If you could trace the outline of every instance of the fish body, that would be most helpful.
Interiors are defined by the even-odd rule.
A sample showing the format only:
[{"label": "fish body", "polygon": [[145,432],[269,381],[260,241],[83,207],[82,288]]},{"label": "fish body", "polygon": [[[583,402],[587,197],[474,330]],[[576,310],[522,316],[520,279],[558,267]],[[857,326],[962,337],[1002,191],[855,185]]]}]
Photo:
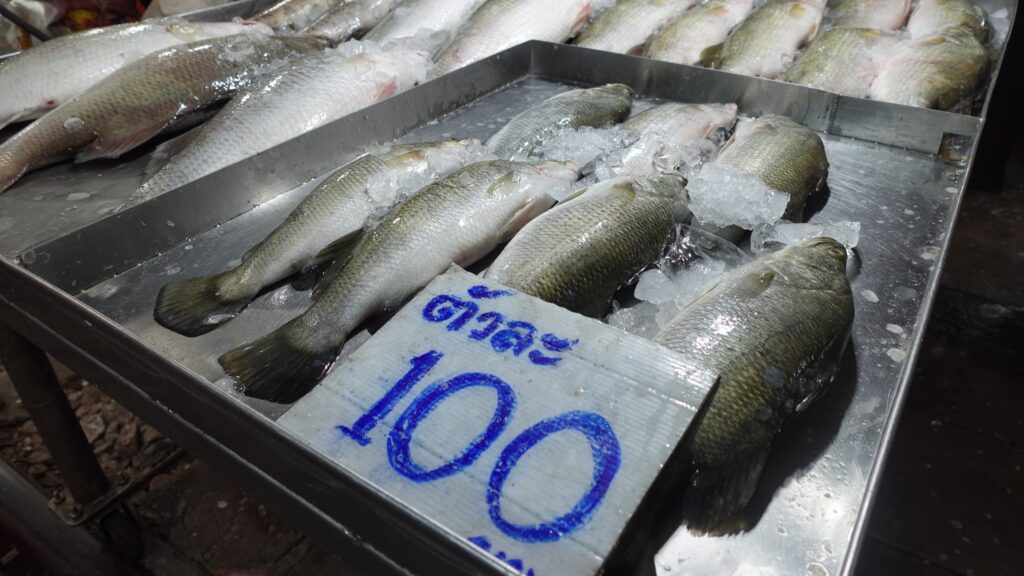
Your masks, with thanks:
[{"label": "fish body", "polygon": [[471,156],[472,150],[481,146],[477,140],[465,140],[430,143],[394,145],[382,151],[363,155],[337,170],[313,190],[272,233],[245,254],[238,266],[220,274],[169,283],[162,288],[158,296],[154,316],[161,325],[188,336],[197,336],[215,329],[242,311],[263,289],[316,264],[319,258],[329,259],[334,256],[330,250],[322,252],[325,246],[340,240],[353,242],[369,217],[380,205],[380,200],[371,188],[375,183],[396,180],[411,173],[427,178],[440,177],[465,164]]},{"label": "fish body", "polygon": [[907,24],[907,30],[913,39],[927,37],[957,27],[963,27],[967,29],[980,41],[984,41],[988,35],[987,24],[987,17],[984,9],[974,3],[967,0],[920,0],[914,9]]},{"label": "fish body", "polygon": [[120,69],[88,90],[30,125],[0,146],[0,192],[28,171],[73,157],[80,161],[102,158],[115,158],[145,142],[190,113],[232,95],[272,69],[298,54],[320,50],[324,42],[311,38],[287,38],[256,34],[242,34],[176,46],[149,55]]},{"label": "fish body", "polygon": [[911,6],[911,0],[834,0],[829,3],[827,16],[833,27],[868,28],[893,31],[901,29],[907,21]]},{"label": "fish body", "polygon": [[192,23],[169,18],[93,29],[56,38],[0,62],[0,129],[10,123],[35,119],[66,102],[116,71],[148,54],[182,44],[250,31],[270,33],[268,28],[250,23]]},{"label": "fish body", "polygon": [[631,117],[622,124],[622,129],[632,143],[616,155],[623,173],[633,175],[647,174],[652,175],[664,171],[671,171],[680,167],[688,152],[687,147],[710,136],[718,130],[731,130],[736,121],[737,109],[736,104],[695,104],[671,102],[652,107]]},{"label": "fish body", "polygon": [[607,311],[614,292],[657,258],[661,254],[674,224],[688,219],[689,213],[685,206],[685,180],[677,174],[663,174],[656,177],[620,178],[602,181],[586,189],[578,196],[559,205],[531,222],[513,238],[486,272],[485,278],[591,317],[600,317]]},{"label": "fish body", "polygon": [[943,110],[950,110],[965,104],[975,95],[989,66],[988,52],[974,34],[966,27],[955,27],[933,35],[913,38],[900,43],[882,67],[870,90],[870,98],[893,103]]},{"label": "fish body", "polygon": [[309,26],[316,20],[340,4],[348,2],[350,0],[281,0],[254,17],[253,20],[271,27],[276,32],[285,34],[298,32]]},{"label": "fish body", "polygon": [[575,43],[580,46],[607,51],[631,54],[641,53],[648,39],[668,23],[681,15],[693,6],[695,0],[620,0],[601,14],[577,36]]},{"label": "fish body", "polygon": [[439,76],[532,39],[553,42],[564,42],[578,32],[587,21],[592,9],[592,0],[486,0],[459,30],[451,43],[438,55],[433,75]]},{"label": "fish body", "polygon": [[292,402],[306,393],[322,378],[353,328],[378,311],[395,307],[453,264],[467,265],[481,258],[554,203],[549,193],[555,188],[566,188],[578,175],[577,169],[554,161],[538,165],[498,160],[474,163],[430,185],[392,208],[379,224],[366,231],[344,267],[328,271],[331,281],[314,293],[312,305],[304,313],[263,338],[225,353],[219,360],[226,372],[238,381],[247,395],[279,402]]},{"label": "fish body", "polygon": [[869,28],[834,28],[827,31],[814,40],[788,70],[784,76],[785,81],[849,96],[862,98],[867,96],[873,82],[880,72],[883,65],[897,45],[898,39],[896,35]]},{"label": "fish body", "polygon": [[450,35],[463,24],[480,4],[482,0],[403,0],[397,7],[364,37],[364,39],[378,42],[415,36],[420,29],[442,32]]},{"label": "fish body", "polygon": [[338,5],[323,15],[306,28],[303,33],[324,37],[338,42],[346,40],[363,32],[368,31],[378,24],[393,8],[398,0],[349,0]]},{"label": "fish body", "polygon": [[262,81],[234,98],[204,126],[194,140],[144,183],[128,201],[129,205],[139,203],[251,156],[412,87],[425,77],[428,60],[425,54],[412,52],[364,52],[353,55],[336,49],[329,49],[297,60],[275,71]]},{"label": "fish body", "polygon": [[670,23],[653,38],[643,55],[649,58],[682,64],[695,65],[702,62],[708,49],[723,44],[732,30],[746,19],[753,8],[753,0],[710,0],[686,12]]},{"label": "fish body", "polygon": [[842,245],[830,238],[815,238],[766,255],[723,276],[715,285],[680,312],[654,340],[719,374],[719,384],[691,429],[686,449],[694,473],[683,497],[684,518],[692,531],[712,532],[747,504],[757,484],[772,440],[784,423],[826,391],[832,381],[848,337],[854,314],[852,294],[845,270],[846,252]]},{"label": "fish body", "polygon": [[620,122],[628,116],[632,107],[633,90],[624,84],[609,84],[591,88],[577,89],[561,93],[527,109],[513,118],[503,127],[488,139],[487,146],[500,158],[524,157],[563,130],[585,126],[597,127]]},{"label": "fish body", "polygon": [[716,67],[726,71],[753,76],[768,78],[777,78],[793,60],[798,50],[816,36],[822,20],[823,9],[821,0],[795,1],[773,0],[754,10],[746,20],[737,27],[721,47],[720,54],[712,58]]}]

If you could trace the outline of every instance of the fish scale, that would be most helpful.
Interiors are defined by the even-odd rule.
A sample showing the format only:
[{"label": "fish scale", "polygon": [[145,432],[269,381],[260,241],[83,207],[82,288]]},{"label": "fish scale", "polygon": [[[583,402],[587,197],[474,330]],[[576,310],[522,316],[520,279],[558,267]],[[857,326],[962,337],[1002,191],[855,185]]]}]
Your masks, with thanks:
[{"label": "fish scale", "polygon": [[361,53],[353,56],[336,50],[327,50],[301,59],[273,73],[263,81],[238,95],[210,120],[187,146],[147,180],[129,200],[130,205],[156,196],[256,154],[411,87],[424,76],[427,62],[426,56],[418,53]]},{"label": "fish scale", "polygon": [[785,422],[825,392],[833,378],[847,340],[854,315],[852,293],[846,275],[846,252],[842,245],[828,237],[808,240],[764,256],[725,275],[716,284],[677,315],[654,340],[719,374],[719,383],[685,444],[692,468],[692,479],[683,495],[684,517],[691,530],[710,533],[746,506],[756,488],[772,439]]},{"label": "fish scale", "polygon": [[864,28],[835,28],[825,32],[811,43],[784,76],[786,81],[849,96],[862,98],[867,96],[872,83],[879,74],[883,64],[897,44],[898,36],[874,29]]},{"label": "fish scale", "polygon": [[293,33],[303,29],[310,25],[317,19],[340,4],[347,2],[347,0],[282,0],[253,17],[254,21],[264,24],[281,33]]},{"label": "fish scale", "polygon": [[323,41],[311,38],[286,38],[257,34],[243,34],[176,46],[150,55],[122,68],[77,97],[33,123],[0,146],[0,192],[27,171],[76,156],[79,161],[97,158],[116,158],[154,136],[185,115],[232,95],[296,54],[320,50],[324,46]]},{"label": "fish scale", "polygon": [[837,27],[868,28],[894,31],[900,29],[906,23],[911,6],[911,0],[833,0],[828,7],[828,17],[831,25]]},{"label": "fish scale", "polygon": [[753,0],[710,0],[691,9],[665,27],[651,42],[644,55],[649,58],[683,64],[694,65],[701,62],[705,50],[725,42],[731,30],[741,23],[749,14],[753,8]]},{"label": "fish scale", "polygon": [[304,29],[303,33],[329,38],[336,41],[343,41],[362,32],[368,31],[378,24],[391,10],[398,0],[351,0],[336,6]]},{"label": "fish scale", "polygon": [[821,23],[824,0],[791,1],[773,0],[756,9],[731,35],[722,46],[720,55],[715,59],[716,67],[726,71],[759,77],[772,78],[778,77],[793,60],[799,48],[814,38]]},{"label": "fish scale", "polygon": [[979,41],[984,41],[988,34],[987,16],[985,10],[979,6],[967,0],[919,0],[907,24],[907,30],[913,38],[925,37],[957,27],[963,27],[970,31]]},{"label": "fish scale", "polygon": [[604,12],[577,37],[575,43],[584,47],[614,52],[636,54],[640,53],[650,37],[667,23],[682,14],[694,5],[694,0],[620,0]]},{"label": "fish scale", "polygon": [[581,195],[562,204],[537,218],[516,235],[487,270],[486,278],[587,316],[600,317],[605,313],[616,290],[661,254],[673,225],[686,219],[690,213],[685,207],[684,178],[673,174],[665,174],[654,178],[621,178],[603,181],[584,190]]},{"label": "fish scale", "polygon": [[428,186],[392,208],[376,226],[365,232],[346,263],[336,263],[315,291],[312,305],[300,316],[260,339],[223,354],[219,361],[227,373],[237,380],[247,395],[279,402],[292,402],[307,392],[324,376],[350,332],[371,315],[383,309],[394,308],[452,264],[468,265],[485,255],[554,203],[550,194],[569,185],[578,175],[577,169],[560,162],[548,162],[538,165],[498,160],[474,163]]},{"label": "fish scale", "polygon": [[363,39],[377,42],[415,36],[420,29],[439,31],[449,34],[455,31],[473,12],[480,4],[482,0],[404,0],[386,17],[363,38]]}]

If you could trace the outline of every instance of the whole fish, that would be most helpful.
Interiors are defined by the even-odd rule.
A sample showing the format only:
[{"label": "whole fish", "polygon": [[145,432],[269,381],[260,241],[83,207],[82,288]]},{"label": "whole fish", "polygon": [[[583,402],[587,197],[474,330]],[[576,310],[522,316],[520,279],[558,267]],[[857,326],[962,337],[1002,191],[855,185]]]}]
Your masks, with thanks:
[{"label": "whole fish", "polygon": [[885,63],[870,89],[870,97],[877,100],[920,107],[948,110],[967,104],[976,93],[988,68],[990,58],[985,48],[968,27],[954,27],[933,35],[909,39],[899,44],[892,55]]},{"label": "whole fish", "polygon": [[128,205],[137,204],[225,167],[410,88],[424,79],[429,61],[425,54],[413,52],[364,52],[353,55],[336,49],[329,49],[297,60],[275,71],[262,81],[235,97],[203,127],[190,143],[154,174],[129,198]]},{"label": "whole fish", "polygon": [[833,0],[829,3],[827,16],[832,26],[837,27],[866,28],[894,31],[903,27],[906,22],[911,6],[911,0]]},{"label": "whole fish", "polygon": [[149,55],[120,69],[88,90],[30,125],[0,146],[0,192],[28,171],[73,157],[79,162],[100,158],[116,158],[148,140],[188,114],[233,94],[295,55],[323,49],[323,41],[312,38],[286,38],[257,34],[242,34],[175,46]]},{"label": "whole fish", "polygon": [[685,447],[693,472],[683,497],[684,519],[692,531],[712,532],[746,506],[755,490],[774,436],[793,415],[800,412],[824,393],[834,378],[847,341],[854,316],[852,293],[846,274],[846,249],[832,238],[816,238],[770,253],[723,276],[711,289],[685,307],[654,340],[719,374],[718,387],[691,428]]},{"label": "whole fish", "polygon": [[583,126],[598,127],[623,121],[630,114],[634,90],[624,84],[609,84],[591,88],[570,90],[556,95],[525,110],[513,118],[502,128],[488,139],[487,145],[498,157],[505,158],[525,156],[563,130]]},{"label": "whole fish", "polygon": [[254,17],[253,20],[271,27],[276,32],[286,34],[298,32],[309,26],[316,20],[346,0],[281,0]]},{"label": "whole fish", "polygon": [[631,117],[622,124],[622,129],[632,143],[624,149],[615,153],[615,161],[621,168],[621,172],[632,175],[655,174],[664,171],[671,171],[680,167],[688,154],[687,146],[707,138],[719,130],[731,130],[736,121],[737,109],[736,104],[694,104],[671,102],[652,107]]},{"label": "whole fish", "polygon": [[767,78],[777,78],[793,60],[798,50],[816,36],[822,20],[823,0],[791,1],[774,0],[758,8],[743,22],[736,29],[715,54],[716,50],[710,50],[709,58],[716,67],[726,71]]},{"label": "whole fish", "polygon": [[433,76],[439,76],[529,40],[542,40],[552,42],[563,42],[575,35],[587,21],[592,9],[592,0],[486,0],[460,29],[453,40],[437,57]]},{"label": "whole fish", "polygon": [[168,18],[92,29],[56,38],[0,62],[0,129],[13,122],[35,119],[71,99],[120,68],[148,54],[177,45],[250,31],[270,33],[269,28],[251,23],[216,23],[186,22]]},{"label": "whole fish", "polygon": [[685,179],[677,174],[663,174],[656,177],[620,178],[602,181],[582,191],[579,196],[560,204],[531,222],[509,242],[485,274],[486,278],[587,316],[600,317],[607,311],[615,291],[661,255],[674,223],[684,222],[690,216],[685,204]]},{"label": "whole fish", "polygon": [[314,293],[313,302],[306,312],[266,336],[223,354],[219,361],[227,373],[238,381],[246,395],[276,402],[293,402],[306,393],[324,376],[349,333],[371,315],[383,309],[394,308],[452,264],[468,265],[485,255],[554,203],[549,193],[556,188],[566,188],[577,176],[577,169],[556,161],[537,165],[497,160],[476,163],[454,172],[395,206],[378,225],[365,232],[345,266],[327,272],[333,279]]},{"label": "whole fish", "polygon": [[983,8],[967,0],[919,0],[913,12],[907,25],[907,29],[913,39],[929,36],[956,27],[964,27],[972,32],[979,41],[984,41],[987,36],[987,16]]},{"label": "whole fish", "polygon": [[595,19],[595,21],[585,28],[576,39],[575,44],[594,49],[631,54],[640,54],[649,38],[669,22],[678,17],[694,5],[694,0],[619,0]]},{"label": "whole fish", "polygon": [[339,42],[368,31],[378,24],[393,8],[398,0],[349,0],[340,4],[322,16],[305,29],[303,33],[324,37]]},{"label": "whole fish", "polygon": [[730,32],[747,18],[753,8],[753,0],[710,0],[688,11],[665,27],[650,43],[644,55],[649,58],[682,64],[695,65],[701,63],[707,57],[706,50],[719,46],[726,41]]},{"label": "whole fish", "polygon": [[481,3],[482,0],[402,0],[394,10],[366,35],[364,39],[378,42],[415,36],[420,29],[442,32],[449,36],[464,23]]},{"label": "whole fish", "polygon": [[[154,316],[161,325],[187,336],[197,336],[215,329],[241,312],[262,289],[314,265],[320,259],[332,259],[338,247],[353,243],[367,219],[380,204],[371,188],[376,182],[385,182],[412,173],[424,178],[436,178],[465,165],[480,142],[473,140],[394,145],[382,151],[363,155],[339,169],[313,190],[271,234],[245,254],[238,266],[219,274],[169,283],[162,288],[158,296]],[[328,245],[337,241],[340,246]]]},{"label": "whole fish", "polygon": [[[713,163],[705,165],[700,175],[690,184],[690,206],[701,227],[734,243],[742,236],[743,228],[716,221],[708,216],[711,211],[720,211],[722,199],[704,190],[715,185],[714,179],[730,174],[753,176],[773,192],[786,194],[783,218],[796,222],[802,221],[804,206],[809,195],[825,182],[829,165],[822,140],[816,133],[786,117],[774,115],[766,115],[738,127],[731,141],[726,143]],[[708,224],[728,225],[723,229]]]},{"label": "whole fish", "polygon": [[849,96],[862,98],[867,96],[874,80],[898,43],[898,37],[893,34],[870,28],[832,28],[816,38],[788,70],[784,76],[785,81]]}]

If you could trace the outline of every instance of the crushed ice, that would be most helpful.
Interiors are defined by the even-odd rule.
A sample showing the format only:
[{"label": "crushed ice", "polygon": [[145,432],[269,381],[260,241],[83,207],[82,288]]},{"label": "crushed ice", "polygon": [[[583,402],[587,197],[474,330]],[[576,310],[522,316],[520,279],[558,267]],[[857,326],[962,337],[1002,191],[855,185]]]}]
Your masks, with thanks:
[{"label": "crushed ice", "polygon": [[751,250],[756,254],[778,245],[790,245],[808,239],[822,237],[828,237],[834,239],[842,244],[848,249],[852,249],[858,244],[861,226],[859,222],[841,221],[823,224],[793,223],[781,220],[778,224],[766,224],[755,227],[751,234]]}]

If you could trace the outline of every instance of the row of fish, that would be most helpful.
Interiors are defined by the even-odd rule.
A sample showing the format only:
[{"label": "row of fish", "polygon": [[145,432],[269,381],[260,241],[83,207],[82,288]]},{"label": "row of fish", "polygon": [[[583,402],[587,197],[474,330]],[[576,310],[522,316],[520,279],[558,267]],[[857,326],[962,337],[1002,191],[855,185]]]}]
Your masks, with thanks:
[{"label": "row of fish", "polygon": [[[489,279],[588,316],[603,318],[614,294],[660,257],[676,226],[691,220],[686,181],[673,167],[653,162],[667,156],[646,146],[645,136],[678,126],[674,147],[732,129],[737,119],[736,105],[663,103],[630,116],[634,95],[628,87],[616,84],[564,92],[522,111],[482,145],[474,139],[393,145],[369,152],[345,165],[317,186],[279,227],[246,253],[238,266],[216,275],[172,282],[160,290],[153,316],[164,326],[191,337],[207,333],[240,314],[256,295],[290,276],[314,267],[324,268],[307,311],[267,335],[225,353],[218,361],[248,396],[289,403],[303,396],[328,372],[349,335],[370,316],[397,307],[452,264],[468,266],[505,244],[483,275]],[[697,530],[712,530],[745,506],[757,481],[772,438],[784,422],[825,390],[846,340],[853,314],[843,246],[830,239],[815,239],[766,255],[724,277],[677,316],[655,340],[721,373],[721,382],[687,447],[695,472],[686,496],[688,524]],[[782,116],[767,116],[742,124],[716,161],[726,169],[742,172],[787,195],[786,217],[799,218],[805,199],[822,181],[827,164],[819,137]],[[572,164],[534,154],[562,132],[616,125],[632,169],[625,174],[574,189],[580,170]],[[405,189],[382,200],[375,186],[406,180]]]}]

